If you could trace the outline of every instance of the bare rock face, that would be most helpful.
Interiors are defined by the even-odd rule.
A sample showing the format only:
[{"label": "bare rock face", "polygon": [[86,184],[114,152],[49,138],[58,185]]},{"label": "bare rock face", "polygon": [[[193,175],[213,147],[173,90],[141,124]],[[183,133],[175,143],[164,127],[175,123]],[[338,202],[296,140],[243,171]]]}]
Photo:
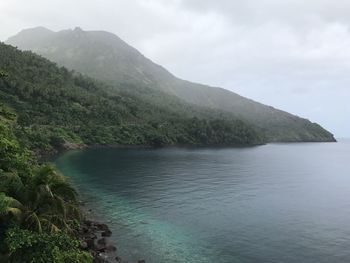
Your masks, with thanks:
[{"label": "bare rock face", "polygon": [[71,142],[66,141],[62,144],[62,148],[65,150],[69,150],[82,149],[86,147],[87,146],[83,144],[79,144]]}]

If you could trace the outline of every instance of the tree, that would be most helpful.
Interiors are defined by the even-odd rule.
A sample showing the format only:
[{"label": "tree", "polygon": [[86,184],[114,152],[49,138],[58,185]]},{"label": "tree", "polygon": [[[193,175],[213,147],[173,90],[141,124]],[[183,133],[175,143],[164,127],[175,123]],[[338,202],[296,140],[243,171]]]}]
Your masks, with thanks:
[{"label": "tree", "polygon": [[79,250],[79,242],[77,239],[69,237],[65,232],[60,231],[53,234],[33,232],[16,227],[8,230],[6,234],[6,242],[8,245],[8,261],[15,263],[22,263],[25,258],[26,262],[39,263],[87,263],[92,262],[92,257],[89,253]]},{"label": "tree", "polygon": [[8,73],[4,72],[6,71],[0,70],[0,79],[8,77]]},{"label": "tree", "polygon": [[[2,215],[12,218],[17,221],[19,225],[26,228],[40,233],[44,231],[49,232],[56,232],[62,229],[73,233],[75,224],[80,219],[80,215],[76,200],[77,195],[75,190],[62,175],[57,174],[53,167],[45,164],[37,169],[26,184],[21,183],[21,179],[18,177],[14,180],[4,173],[1,177],[3,187],[10,179],[17,182],[17,191],[11,193],[11,185],[7,183],[6,188],[1,191],[8,191],[2,193]],[[11,194],[14,196],[7,196]]]}]

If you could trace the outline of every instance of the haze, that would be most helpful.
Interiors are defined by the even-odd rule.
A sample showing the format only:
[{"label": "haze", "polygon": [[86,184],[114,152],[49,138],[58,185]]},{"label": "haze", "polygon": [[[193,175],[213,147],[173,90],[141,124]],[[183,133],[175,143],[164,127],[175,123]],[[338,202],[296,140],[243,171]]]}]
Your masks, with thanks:
[{"label": "haze", "polygon": [[297,0],[234,1],[230,0],[223,0],[219,2],[202,0],[137,0],[133,1],[107,0],[100,1],[36,0],[31,1],[14,0],[0,2],[0,40],[4,41],[24,28],[42,26],[55,30],[59,30],[79,26],[86,30],[105,30],[116,34],[154,61],[162,65],[179,77],[200,83],[223,87],[258,101],[293,113],[319,123],[339,137],[349,137],[350,131],[350,34],[349,30],[350,20],[347,11],[350,7],[350,2],[339,0],[332,1],[318,0],[301,1]]}]

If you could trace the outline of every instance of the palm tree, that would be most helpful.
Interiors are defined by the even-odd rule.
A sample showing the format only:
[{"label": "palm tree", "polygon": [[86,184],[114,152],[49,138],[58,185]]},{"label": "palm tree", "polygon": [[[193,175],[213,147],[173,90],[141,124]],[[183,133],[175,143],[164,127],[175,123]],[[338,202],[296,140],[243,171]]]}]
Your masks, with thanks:
[{"label": "palm tree", "polygon": [[0,208],[0,215],[10,217],[16,219],[24,228],[40,232],[44,231],[53,232],[60,230],[65,230],[69,232],[73,231],[72,227],[75,221],[80,219],[80,215],[76,200],[77,194],[75,190],[63,176],[57,173],[53,167],[49,165],[45,165],[38,168],[30,178],[26,184],[22,184],[18,176],[14,179],[15,175],[3,175],[1,179],[4,182],[9,181],[16,182],[16,189],[12,189],[7,185],[7,191],[2,195]]}]

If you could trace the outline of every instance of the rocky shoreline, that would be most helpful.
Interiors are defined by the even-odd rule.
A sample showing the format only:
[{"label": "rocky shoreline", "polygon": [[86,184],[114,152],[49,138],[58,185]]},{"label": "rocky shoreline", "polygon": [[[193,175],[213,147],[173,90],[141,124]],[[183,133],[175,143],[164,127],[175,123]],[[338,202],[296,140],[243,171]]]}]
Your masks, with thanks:
[{"label": "rocky shoreline", "polygon": [[86,219],[84,219],[81,224],[81,226],[78,235],[80,240],[80,248],[91,253],[94,259],[93,263],[94,262],[99,263],[105,262],[103,263],[123,262],[118,256],[112,254],[116,254],[117,248],[109,242],[109,238],[112,234],[107,225],[102,223]]},{"label": "rocky shoreline", "polygon": [[[80,230],[79,228],[78,236],[80,240],[80,247],[82,250],[90,252],[92,254],[94,263],[133,263],[122,259],[119,255],[118,257],[117,248],[109,239],[112,235],[111,231],[107,225],[94,220],[88,219],[86,217],[86,213],[84,213],[84,218],[81,223]],[[147,263],[142,259],[137,261],[137,263]]]}]

